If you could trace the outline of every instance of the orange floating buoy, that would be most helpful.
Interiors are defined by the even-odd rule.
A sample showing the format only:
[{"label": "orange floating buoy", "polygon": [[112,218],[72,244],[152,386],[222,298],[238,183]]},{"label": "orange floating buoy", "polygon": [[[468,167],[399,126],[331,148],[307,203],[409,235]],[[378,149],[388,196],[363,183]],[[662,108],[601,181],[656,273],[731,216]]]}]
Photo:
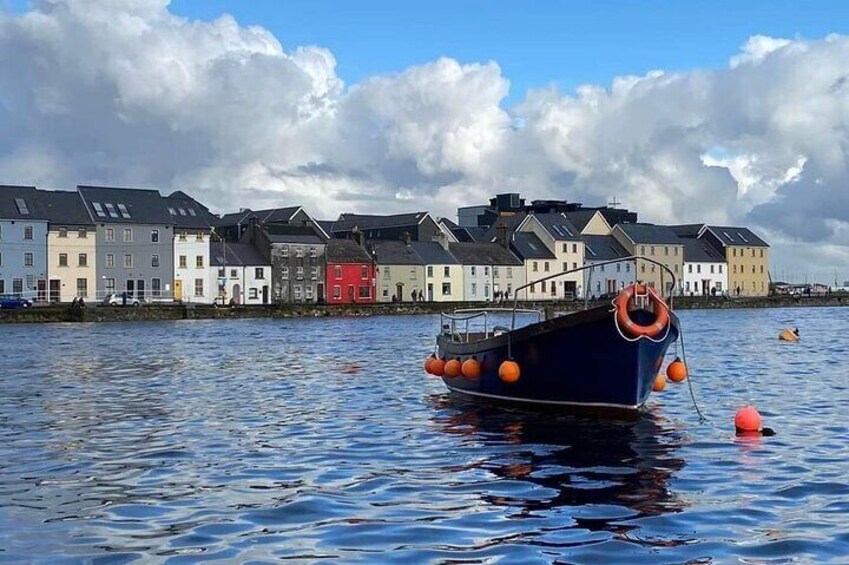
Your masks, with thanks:
[{"label": "orange floating buoy", "polygon": [[761,431],[762,425],[762,417],[754,406],[748,405],[739,409],[736,414],[734,419],[735,427],[738,433],[748,433]]},{"label": "orange floating buoy", "polygon": [[521,373],[519,364],[512,360],[506,360],[500,365],[498,374],[501,380],[506,383],[514,383],[518,381]]},{"label": "orange floating buoy", "polygon": [[437,357],[434,357],[430,364],[430,373],[436,376],[441,376],[444,374],[445,366],[446,364],[444,360]]},{"label": "orange floating buoy", "polygon": [[431,363],[437,358],[432,354],[432,355],[427,357],[423,365],[424,371],[427,373],[432,373],[431,367]]},{"label": "orange floating buoy", "polygon": [[481,374],[481,364],[476,358],[472,357],[464,361],[461,366],[461,371],[463,376],[470,379],[478,379]]},{"label": "orange floating buoy", "polygon": [[674,382],[683,382],[687,376],[687,367],[677,356],[676,359],[667,367],[666,372],[667,377]]},{"label": "orange floating buoy", "polygon": [[456,359],[451,359],[444,364],[444,376],[448,378],[454,378],[459,377],[462,373],[462,369],[460,361]]},{"label": "orange floating buoy", "polygon": [[655,392],[659,392],[664,390],[666,383],[666,377],[662,373],[658,373],[653,383],[652,390]]},{"label": "orange floating buoy", "polygon": [[778,339],[782,341],[794,343],[799,341],[798,329],[792,330],[788,328],[784,328],[779,334]]}]

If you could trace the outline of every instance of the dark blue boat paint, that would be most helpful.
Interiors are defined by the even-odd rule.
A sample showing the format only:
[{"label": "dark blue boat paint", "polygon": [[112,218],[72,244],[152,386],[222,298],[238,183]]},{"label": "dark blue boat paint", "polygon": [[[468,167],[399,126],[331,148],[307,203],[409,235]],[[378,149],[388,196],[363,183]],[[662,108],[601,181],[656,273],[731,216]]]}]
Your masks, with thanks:
[{"label": "dark blue boat paint", "polygon": [[[512,357],[521,367],[521,377],[517,383],[504,383],[498,376],[498,367],[508,358],[507,335],[466,343],[453,342],[446,336],[439,336],[439,356],[465,358],[475,355],[482,365],[481,379],[472,380],[461,377],[453,379],[443,378],[446,385],[456,392],[497,400],[578,408],[583,407],[635,412],[641,409],[650,395],[653,382],[668,348],[678,337],[678,319],[672,314],[669,330],[656,337],[660,342],[643,339],[631,342],[626,340],[618,333],[610,308],[603,307],[567,315],[524,327],[512,332]],[[650,313],[638,311],[634,313],[635,322],[642,323],[650,322],[654,316]]]}]

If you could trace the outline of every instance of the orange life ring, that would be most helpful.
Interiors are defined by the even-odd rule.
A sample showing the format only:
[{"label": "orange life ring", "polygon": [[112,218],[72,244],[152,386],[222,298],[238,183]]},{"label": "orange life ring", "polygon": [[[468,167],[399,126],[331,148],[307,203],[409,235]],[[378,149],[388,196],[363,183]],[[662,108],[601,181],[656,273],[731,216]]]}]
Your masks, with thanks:
[{"label": "orange life ring", "polygon": [[[616,319],[620,327],[633,337],[654,337],[665,329],[670,320],[668,307],[652,288],[641,283],[640,285],[630,285],[622,290],[614,301],[616,309]],[[652,304],[656,318],[654,322],[648,325],[640,325],[633,321],[630,315],[629,304],[636,292],[647,294]]]}]

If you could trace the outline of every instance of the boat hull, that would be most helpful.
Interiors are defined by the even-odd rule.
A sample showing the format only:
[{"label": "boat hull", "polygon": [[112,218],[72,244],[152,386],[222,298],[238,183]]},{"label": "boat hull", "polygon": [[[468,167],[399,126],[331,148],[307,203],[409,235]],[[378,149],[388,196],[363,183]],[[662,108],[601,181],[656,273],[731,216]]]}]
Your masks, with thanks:
[{"label": "boat hull", "polygon": [[442,377],[450,391],[478,398],[569,411],[585,411],[625,416],[637,416],[649,397],[655,377],[661,367],[668,348],[678,337],[678,320],[672,313],[668,332],[660,335],[657,342],[647,339],[627,341],[617,332],[612,313],[607,306],[558,317],[511,331],[512,357],[521,367],[521,377],[516,383],[505,383],[498,377],[498,367],[508,357],[507,334],[467,343],[457,342],[442,334],[438,339],[438,352],[441,357],[464,359],[474,355],[481,364],[481,376],[477,379]]}]

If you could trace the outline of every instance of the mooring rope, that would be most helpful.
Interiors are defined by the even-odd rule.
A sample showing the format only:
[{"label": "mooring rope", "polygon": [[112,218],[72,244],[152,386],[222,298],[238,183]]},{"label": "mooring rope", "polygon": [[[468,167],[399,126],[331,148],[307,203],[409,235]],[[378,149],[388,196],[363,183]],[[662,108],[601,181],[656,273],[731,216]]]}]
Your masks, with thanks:
[{"label": "mooring rope", "polygon": [[702,423],[708,421],[701,411],[696,400],[692,383],[692,374],[690,370],[690,366],[687,360],[685,348],[683,327],[681,326],[679,320],[679,338],[681,342],[681,354],[687,373],[687,379],[688,387],[693,405],[699,417],[699,422]]}]

